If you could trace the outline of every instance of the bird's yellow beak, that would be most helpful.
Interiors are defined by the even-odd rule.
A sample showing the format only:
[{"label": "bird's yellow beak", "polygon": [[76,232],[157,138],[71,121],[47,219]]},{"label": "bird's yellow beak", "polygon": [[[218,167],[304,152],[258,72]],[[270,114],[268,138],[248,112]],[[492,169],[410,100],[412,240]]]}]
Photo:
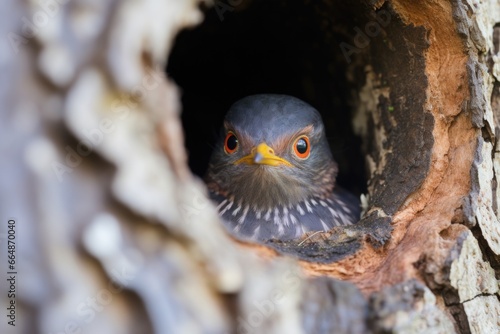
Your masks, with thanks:
[{"label": "bird's yellow beak", "polygon": [[286,160],[275,155],[274,150],[265,143],[260,143],[258,146],[253,148],[250,154],[236,161],[234,164],[239,164],[244,163],[252,165],[261,165],[278,166],[283,165],[288,166],[292,166],[292,164]]}]

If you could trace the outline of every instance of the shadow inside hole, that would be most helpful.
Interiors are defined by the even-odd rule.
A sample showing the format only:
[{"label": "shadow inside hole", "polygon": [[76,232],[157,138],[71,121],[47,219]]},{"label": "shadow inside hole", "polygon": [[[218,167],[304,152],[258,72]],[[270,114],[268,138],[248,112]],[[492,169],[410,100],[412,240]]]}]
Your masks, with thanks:
[{"label": "shadow inside hole", "polygon": [[186,135],[186,146],[189,153],[189,166],[196,175],[203,176],[207,168],[210,156],[225,114],[231,105],[240,98],[253,94],[270,93],[292,95],[309,103],[321,113],[333,155],[339,166],[338,184],[357,195],[366,191],[366,179],[360,139],[353,134],[351,122],[352,113],[348,104],[352,91],[346,80],[346,62],[339,47],[342,37],[336,33],[350,11],[355,9],[339,3],[337,10],[322,8],[325,4],[286,3],[275,1],[253,1],[220,15],[214,7],[205,11],[205,19],[203,23],[191,30],[185,30],[179,34],[168,62],[167,73],[181,87],[183,108],[182,120]]}]

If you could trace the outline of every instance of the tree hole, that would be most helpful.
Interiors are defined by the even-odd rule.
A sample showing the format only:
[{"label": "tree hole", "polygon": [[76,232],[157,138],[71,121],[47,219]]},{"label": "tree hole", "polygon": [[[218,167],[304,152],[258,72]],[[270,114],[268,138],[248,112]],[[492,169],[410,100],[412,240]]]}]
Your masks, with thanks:
[{"label": "tree hole", "polygon": [[360,138],[353,133],[351,108],[349,104],[353,87],[346,81],[346,68],[348,63],[339,46],[345,38],[341,33],[347,17],[353,17],[354,6],[319,4],[313,2],[257,1],[240,1],[239,5],[219,1],[216,6],[205,10],[205,21],[193,29],[184,31],[179,34],[169,60],[167,72],[182,89],[183,114],[182,119],[186,136],[186,145],[189,155],[189,165],[195,175],[203,176],[207,168],[210,155],[224,116],[232,104],[241,98],[249,95],[267,93],[292,95],[306,101],[318,110],[322,115],[332,153],[339,166],[338,184],[357,196],[366,191],[366,176]]}]

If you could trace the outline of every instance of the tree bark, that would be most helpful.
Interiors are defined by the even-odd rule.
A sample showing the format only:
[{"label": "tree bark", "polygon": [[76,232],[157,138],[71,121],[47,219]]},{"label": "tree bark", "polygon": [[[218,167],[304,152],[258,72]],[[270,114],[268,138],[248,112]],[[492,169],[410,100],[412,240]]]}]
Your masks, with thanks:
[{"label": "tree bark", "polygon": [[[0,29],[4,44],[0,48],[1,79],[0,88],[2,146],[0,192],[2,270],[7,276],[9,229],[15,229],[15,297],[9,297],[10,283],[2,282],[1,307],[8,316],[8,307],[15,302],[15,327],[7,323],[11,319],[2,314],[1,333],[428,333],[500,333],[500,297],[498,279],[500,272],[499,174],[500,102],[500,2],[492,0],[475,3],[464,1],[360,1],[355,26],[338,26],[346,35],[346,41],[358,48],[360,53],[346,67],[346,76],[353,93],[353,127],[362,140],[370,176],[361,223],[294,242],[253,245],[239,243],[224,233],[213,205],[207,200],[205,187],[188,169],[180,116],[181,108],[179,88],[164,74],[165,63],[179,30],[203,21],[198,1],[73,1],[23,2],[6,0],[1,12]],[[357,27],[366,31],[377,24],[381,29],[362,47],[356,44]],[[322,1],[333,8],[342,2]]]}]

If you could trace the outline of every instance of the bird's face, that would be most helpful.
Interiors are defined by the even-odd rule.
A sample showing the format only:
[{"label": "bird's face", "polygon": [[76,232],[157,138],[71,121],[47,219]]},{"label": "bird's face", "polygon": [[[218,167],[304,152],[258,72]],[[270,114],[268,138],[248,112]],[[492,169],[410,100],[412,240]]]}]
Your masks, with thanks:
[{"label": "bird's face", "polygon": [[232,106],[225,119],[222,136],[215,148],[208,171],[208,184],[211,189],[244,205],[248,204],[259,210],[264,210],[278,206],[286,206],[293,205],[311,197],[326,195],[332,191],[336,174],[336,166],[332,158],[325,136],[323,123],[318,112],[303,101],[288,96],[276,95],[259,95],[245,98]]}]

